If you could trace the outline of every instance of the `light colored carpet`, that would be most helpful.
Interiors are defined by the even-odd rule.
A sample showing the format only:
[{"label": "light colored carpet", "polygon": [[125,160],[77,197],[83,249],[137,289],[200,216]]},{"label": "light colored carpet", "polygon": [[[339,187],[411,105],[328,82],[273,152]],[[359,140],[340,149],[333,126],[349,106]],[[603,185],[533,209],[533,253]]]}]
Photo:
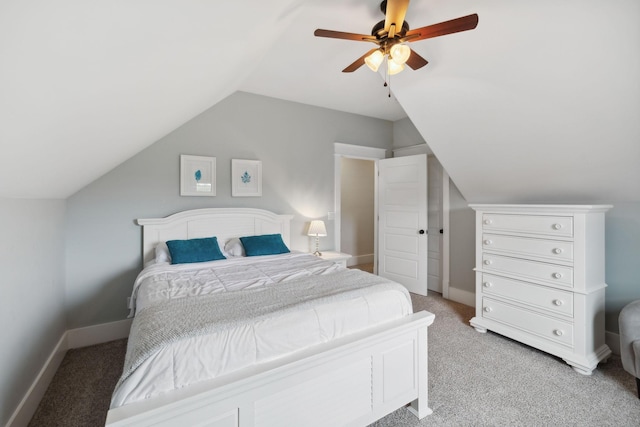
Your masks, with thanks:
[{"label": "light colored carpet", "polygon": [[580,375],[560,359],[491,332],[484,334],[478,333],[467,322],[474,314],[475,309],[434,296],[426,298],[413,295],[414,311],[426,310],[436,314],[434,323],[429,329],[429,406],[434,410],[432,414],[419,421],[406,409],[400,409],[374,424],[377,427],[446,426],[640,426],[640,399],[636,396],[635,380],[622,369],[619,357],[613,356],[590,376]]},{"label": "light colored carpet", "polygon": [[[623,371],[619,357],[612,357],[590,376],[581,376],[559,359],[492,333],[479,334],[467,322],[473,315],[473,308],[445,300],[436,294],[428,297],[412,295],[415,311],[426,309],[437,316],[429,330],[429,405],[435,412],[419,421],[403,407],[374,424],[375,427],[442,426],[640,426],[640,401],[636,395],[635,382],[632,376]],[[61,365],[30,424],[31,427],[47,426],[82,427],[103,426],[112,390],[122,369],[126,340],[118,341],[69,351]]]}]

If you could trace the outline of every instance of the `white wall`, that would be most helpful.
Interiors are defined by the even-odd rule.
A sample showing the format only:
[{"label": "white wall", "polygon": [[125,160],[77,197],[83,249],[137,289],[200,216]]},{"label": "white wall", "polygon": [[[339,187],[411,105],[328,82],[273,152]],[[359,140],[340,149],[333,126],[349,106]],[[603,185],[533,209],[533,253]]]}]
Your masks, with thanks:
[{"label": "white wall", "polygon": [[2,240],[0,247],[0,276],[2,281],[0,303],[0,323],[3,327],[0,351],[0,425],[5,425],[61,337],[65,330],[64,293],[64,226],[65,200],[32,200],[0,198],[0,233]]},{"label": "white wall", "polygon": [[355,159],[343,157],[341,161],[341,201],[340,205],[341,215],[341,251],[353,255],[347,264],[352,265],[373,262],[374,246],[374,222],[376,215],[374,202],[375,198],[375,162],[370,160]]},{"label": "white wall", "polygon": [[[245,93],[237,92],[179,128],[86,187],[68,199],[68,230],[66,236],[66,301],[68,313],[68,329],[122,319],[127,315],[125,302],[135,278],[141,267],[141,229],[133,223],[136,218],[162,217],[185,209],[234,206],[257,207],[295,216],[292,225],[292,245],[293,249],[310,250],[312,242],[305,234],[309,219],[324,218],[334,205],[334,141],[389,149],[392,141],[392,122]],[[179,158],[180,154],[215,156],[217,160],[217,197],[179,197]],[[230,167],[232,158],[261,160],[263,164],[263,196],[258,198],[231,198]],[[333,221],[327,221],[328,237],[321,239],[322,247],[333,248]]]}]

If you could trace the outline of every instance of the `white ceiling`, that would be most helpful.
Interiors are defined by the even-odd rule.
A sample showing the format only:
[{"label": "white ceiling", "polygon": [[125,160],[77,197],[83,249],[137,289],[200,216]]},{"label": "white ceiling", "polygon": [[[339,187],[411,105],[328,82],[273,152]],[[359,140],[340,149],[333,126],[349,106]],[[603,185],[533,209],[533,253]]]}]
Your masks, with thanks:
[{"label": "white ceiling", "polygon": [[[394,121],[409,116],[468,200],[488,201],[523,194],[542,200],[568,200],[567,194],[586,200],[616,192],[630,200],[640,199],[640,168],[635,167],[640,159],[640,59],[640,1],[618,0],[614,3],[591,0],[541,0],[534,2],[443,0],[412,0],[407,16],[412,29],[477,12],[481,20],[476,30],[413,43],[412,48],[431,62],[425,68],[392,76],[393,97],[389,98],[381,76],[364,67],[349,75],[340,71],[369,49],[372,44],[313,37],[313,30],[321,28],[366,34],[382,17],[377,0],[112,1],[8,1],[0,3],[0,197],[65,198],[235,91],[240,90]],[[554,187],[564,173],[572,178]],[[503,174],[515,174],[505,186]],[[603,169],[591,177],[595,164]],[[540,171],[547,167],[554,169],[544,175]]]}]

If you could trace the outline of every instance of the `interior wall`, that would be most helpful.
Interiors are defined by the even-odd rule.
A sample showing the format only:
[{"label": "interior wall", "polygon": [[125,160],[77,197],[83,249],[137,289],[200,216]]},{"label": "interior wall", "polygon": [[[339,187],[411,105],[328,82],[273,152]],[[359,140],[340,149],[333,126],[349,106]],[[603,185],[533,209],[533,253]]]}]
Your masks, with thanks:
[{"label": "interior wall", "polygon": [[0,426],[6,424],[65,331],[64,294],[64,226],[65,200],[33,200],[0,198],[0,233],[2,240],[0,247],[0,275],[2,282],[2,296],[0,300],[0,323],[3,327],[2,340],[0,347]]},{"label": "interior wall", "polygon": [[455,288],[475,295],[475,274],[474,270],[475,264],[475,211],[471,209],[459,190],[454,183],[450,180],[450,231],[450,288]]},{"label": "interior wall", "polygon": [[[292,225],[292,249],[309,251],[314,243],[305,233],[310,219],[325,219],[329,236],[321,240],[321,248],[333,248],[333,221],[327,221],[326,215],[334,207],[334,141],[389,149],[392,141],[392,122],[240,92],[236,92],[70,197],[67,202],[66,267],[66,299],[69,329],[123,319],[127,316],[126,302],[137,274],[141,268],[141,230],[134,222],[136,218],[163,217],[182,210],[209,207],[255,207],[295,216]],[[179,154],[212,156],[217,158],[217,195],[213,197],[179,197]],[[231,159],[248,159],[261,160],[263,169],[263,197],[231,197]]]},{"label": "interior wall", "polygon": [[341,162],[341,240],[340,244],[341,252],[351,254],[352,258],[348,261],[348,265],[353,265],[373,262],[374,247],[375,195],[375,162],[370,160],[357,159],[342,157]]},{"label": "interior wall", "polygon": [[605,214],[605,271],[607,287],[605,294],[605,320],[606,330],[617,333],[619,329],[618,319],[620,311],[625,305],[640,298],[640,264],[638,260],[640,252],[640,203],[614,202],[612,209]]},{"label": "interior wall", "polygon": [[407,117],[393,122],[393,149],[404,148],[422,144],[426,144],[426,155],[433,155],[433,152],[411,120],[411,119]]}]

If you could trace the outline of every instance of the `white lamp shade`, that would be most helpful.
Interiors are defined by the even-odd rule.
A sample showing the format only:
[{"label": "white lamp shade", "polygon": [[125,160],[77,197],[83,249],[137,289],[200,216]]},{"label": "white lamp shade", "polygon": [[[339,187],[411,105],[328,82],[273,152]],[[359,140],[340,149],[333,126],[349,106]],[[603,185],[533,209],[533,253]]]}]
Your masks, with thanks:
[{"label": "white lamp shade", "polygon": [[392,60],[388,60],[387,62],[388,70],[388,75],[392,75],[396,74],[400,72],[405,68],[404,64],[399,64]]},{"label": "white lamp shade", "polygon": [[384,57],[383,53],[379,50],[376,50],[371,54],[367,56],[364,60],[366,64],[372,71],[376,72],[383,61]]},{"label": "white lamp shade", "polygon": [[313,220],[310,224],[308,231],[308,236],[322,237],[327,236],[326,228],[324,222],[321,220]]},{"label": "white lamp shade", "polygon": [[405,64],[408,59],[411,53],[410,47],[404,44],[395,44],[390,51],[391,59],[398,64]]}]

